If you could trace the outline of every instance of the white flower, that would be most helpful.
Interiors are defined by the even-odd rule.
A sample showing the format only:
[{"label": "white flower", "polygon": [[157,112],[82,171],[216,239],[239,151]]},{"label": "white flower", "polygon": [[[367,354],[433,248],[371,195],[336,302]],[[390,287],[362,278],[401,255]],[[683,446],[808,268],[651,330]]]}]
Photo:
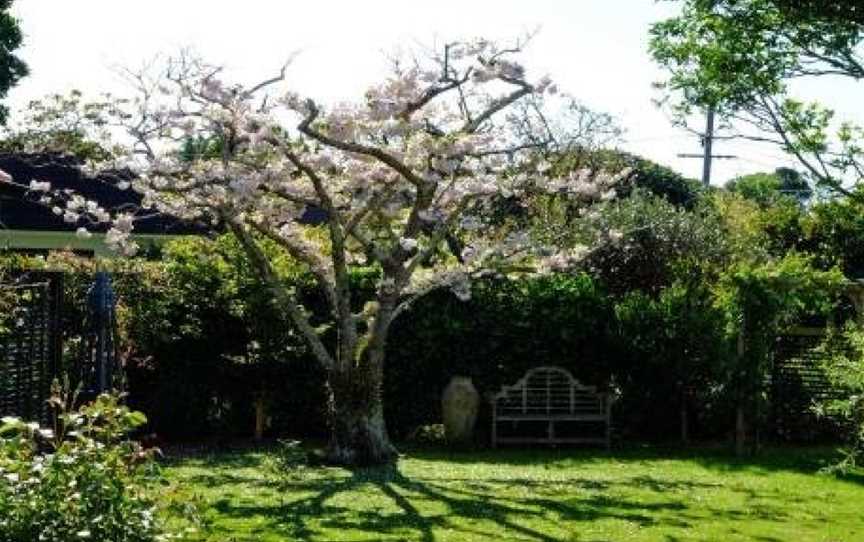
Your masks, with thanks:
[{"label": "white flower", "polygon": [[481,221],[476,217],[468,215],[469,216],[465,216],[461,219],[460,226],[461,228],[468,231],[476,230],[480,229],[483,225]]},{"label": "white flower", "polygon": [[92,237],[92,235],[87,229],[83,227],[79,227],[76,231],[76,236],[80,239],[88,239]]},{"label": "white flower", "polygon": [[6,172],[2,170],[0,170],[0,182],[6,182],[8,183],[13,181],[13,179],[11,175]]},{"label": "white flower", "polygon": [[121,232],[127,234],[131,232],[133,228],[134,218],[132,215],[127,213],[128,214],[124,214],[118,215],[115,219],[113,223],[114,228],[115,228]]},{"label": "white flower", "polygon": [[467,280],[461,280],[451,285],[450,289],[457,298],[461,301],[467,301],[471,299],[471,288],[470,284]]},{"label": "white flower", "polygon": [[77,222],[79,218],[79,215],[73,211],[67,210],[64,214],[63,216],[64,222],[68,223],[73,224]]},{"label": "white flower", "polygon": [[30,190],[36,192],[49,192],[51,189],[51,182],[43,182],[35,180],[31,180],[29,184]]},{"label": "white flower", "polygon": [[546,75],[537,82],[536,87],[536,92],[541,94],[547,91],[552,84],[552,80],[550,76]]},{"label": "white flower", "polygon": [[416,239],[403,237],[399,239],[400,246],[404,251],[409,252],[414,251],[418,246],[418,242]]},{"label": "white flower", "polygon": [[67,203],[67,208],[72,210],[76,210],[83,209],[86,204],[86,200],[81,196],[77,194],[74,194],[71,199]]},{"label": "white flower", "polygon": [[466,246],[461,252],[461,257],[464,263],[471,263],[475,259],[477,255],[477,251],[474,247],[470,246]]},{"label": "white flower", "polygon": [[88,530],[81,530],[76,533],[77,537],[81,538],[86,539],[91,537],[91,532]]}]

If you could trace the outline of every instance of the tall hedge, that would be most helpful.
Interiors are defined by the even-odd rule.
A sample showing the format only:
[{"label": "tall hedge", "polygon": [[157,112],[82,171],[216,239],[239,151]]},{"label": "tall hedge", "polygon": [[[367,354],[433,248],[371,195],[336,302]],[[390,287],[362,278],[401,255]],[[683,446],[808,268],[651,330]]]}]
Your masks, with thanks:
[{"label": "tall hedge", "polygon": [[608,387],[617,355],[610,334],[611,313],[608,299],[596,282],[586,275],[554,276],[518,281],[501,279],[475,283],[471,300],[463,303],[445,289],[429,295],[395,323],[388,345],[388,357],[384,389],[388,423],[396,436],[404,436],[415,427],[440,421],[440,400],[442,391],[454,375],[470,376],[484,399],[504,385],[514,383],[530,368],[540,365],[556,365],[565,367],[586,383]]}]

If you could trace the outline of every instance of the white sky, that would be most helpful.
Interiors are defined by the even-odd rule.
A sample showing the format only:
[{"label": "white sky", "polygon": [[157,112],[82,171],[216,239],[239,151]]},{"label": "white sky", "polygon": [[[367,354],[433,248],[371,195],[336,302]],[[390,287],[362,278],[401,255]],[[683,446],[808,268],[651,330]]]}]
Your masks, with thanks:
[{"label": "white sky", "polygon": [[[223,64],[250,83],[272,75],[293,50],[302,52],[288,70],[289,84],[300,92],[323,100],[354,99],[386,69],[383,53],[416,41],[425,45],[473,37],[509,38],[539,27],[540,31],[524,60],[532,76],[552,75],[560,87],[593,108],[614,114],[627,132],[622,147],[700,179],[701,160],[676,158],[677,152],[701,153],[698,138],[671,126],[666,116],[651,103],[659,95],[650,85],[664,75],[651,61],[647,49],[649,23],[674,14],[675,4],[650,0],[297,0],[17,0],[12,10],[22,23],[26,42],[20,54],[31,68],[31,76],[10,92],[9,105],[14,109],[42,95],[76,88],[88,93],[110,91],[119,95],[129,91],[111,68],[119,66],[139,66],[159,53],[169,54],[190,46],[211,62]],[[740,160],[715,162],[714,183],[721,183],[738,174],[768,170],[781,165],[795,165],[778,149],[748,143],[717,142],[714,153],[740,155]],[[848,116],[860,117],[864,111],[855,95],[861,91],[849,83],[835,81],[806,85],[805,97],[824,98]]]}]

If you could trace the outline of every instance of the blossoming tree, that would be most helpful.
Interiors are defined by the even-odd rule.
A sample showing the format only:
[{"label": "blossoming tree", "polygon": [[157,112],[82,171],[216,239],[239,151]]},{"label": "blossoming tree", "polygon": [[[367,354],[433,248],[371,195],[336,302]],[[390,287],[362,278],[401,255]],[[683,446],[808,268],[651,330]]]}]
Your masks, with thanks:
[{"label": "blossoming tree", "polygon": [[[548,164],[533,151],[548,143],[539,129],[526,141],[524,121],[516,131],[507,116],[521,100],[557,91],[548,76],[532,81],[516,59],[521,47],[503,48],[487,40],[448,44],[443,52],[406,64],[395,64],[391,77],[367,91],[360,101],[328,107],[290,91],[274,99],[274,90],[284,83],[285,69],[275,78],[250,87],[229,85],[221,81],[221,70],[189,57],[173,60],[161,76],[133,75],[140,94],[135,100],[108,102],[99,110],[124,126],[132,139],[121,165],[135,170],[131,188],[143,194],[143,207],[187,219],[209,221],[233,233],[273,293],[274,301],[301,333],[328,377],[331,433],[328,459],[339,464],[382,463],[396,458],[383,417],[381,389],[388,332],[394,319],[411,308],[415,299],[434,288],[449,287],[460,297],[470,296],[470,279],[482,273],[539,270],[564,265],[576,254],[555,253],[533,242],[528,234],[506,228],[487,228],[488,211],[495,201],[538,191],[558,193],[586,202],[610,196],[619,176],[583,171],[552,179]],[[36,181],[28,188],[86,236],[89,223],[109,223],[107,242],[126,254],[134,253],[134,214],[109,210],[78,195],[52,190],[48,182]],[[294,291],[277,276],[260,244],[267,238],[306,265],[324,294],[337,338],[334,345],[325,340]],[[351,265],[376,265],[381,275],[375,298],[359,311],[352,310]],[[322,211],[325,234],[312,235],[301,219],[310,207]],[[446,239],[460,239],[458,250],[443,251]]]}]

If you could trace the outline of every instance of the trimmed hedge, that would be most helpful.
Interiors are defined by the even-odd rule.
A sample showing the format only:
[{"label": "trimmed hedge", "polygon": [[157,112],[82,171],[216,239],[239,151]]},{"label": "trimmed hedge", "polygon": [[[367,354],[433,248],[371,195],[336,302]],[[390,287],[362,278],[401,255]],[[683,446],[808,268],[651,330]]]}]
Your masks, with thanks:
[{"label": "trimmed hedge", "polygon": [[[585,383],[608,387],[618,357],[612,337],[612,313],[607,298],[599,286],[588,276],[552,276],[521,281],[489,280],[474,284],[472,300],[461,302],[447,290],[438,291],[417,303],[413,309],[394,324],[389,342],[384,394],[386,414],[391,433],[402,438],[416,427],[440,421],[440,398],[443,390],[453,375],[470,376],[484,399],[504,385],[514,383],[530,368],[540,365],[556,365],[564,367]],[[481,415],[489,408],[484,400]]]}]

